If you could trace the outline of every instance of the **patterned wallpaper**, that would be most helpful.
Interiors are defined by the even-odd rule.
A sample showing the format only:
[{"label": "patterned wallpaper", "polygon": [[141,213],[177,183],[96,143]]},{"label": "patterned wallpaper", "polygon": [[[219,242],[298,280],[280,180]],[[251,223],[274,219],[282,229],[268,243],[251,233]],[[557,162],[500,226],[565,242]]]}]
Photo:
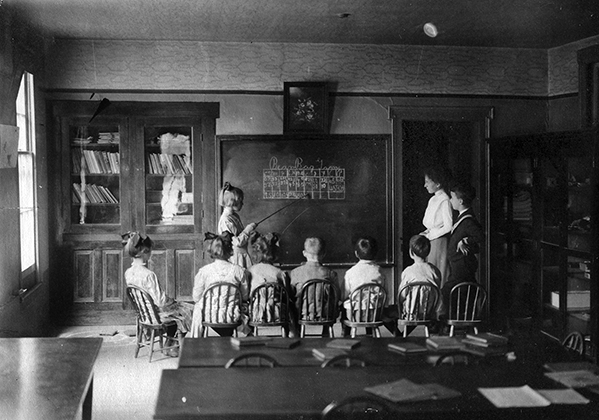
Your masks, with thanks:
[{"label": "patterned wallpaper", "polygon": [[548,50],[548,70],[549,96],[553,96],[578,92],[578,74],[577,51],[586,47],[599,44],[599,36],[595,36],[581,41]]},{"label": "patterned wallpaper", "polygon": [[185,41],[117,41],[69,40],[57,40],[49,57],[48,88],[62,89],[108,89],[181,90],[282,91],[283,81],[327,81],[332,83],[334,91],[350,93],[506,95],[547,96],[547,50],[424,46],[260,43],[220,43]]}]

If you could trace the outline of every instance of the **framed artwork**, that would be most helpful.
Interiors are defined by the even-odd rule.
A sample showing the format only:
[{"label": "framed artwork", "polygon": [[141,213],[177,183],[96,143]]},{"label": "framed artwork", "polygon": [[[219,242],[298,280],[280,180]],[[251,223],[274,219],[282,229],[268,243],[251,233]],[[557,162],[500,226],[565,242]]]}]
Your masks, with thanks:
[{"label": "framed artwork", "polygon": [[326,82],[284,82],[284,133],[317,133],[328,134],[328,91]]}]

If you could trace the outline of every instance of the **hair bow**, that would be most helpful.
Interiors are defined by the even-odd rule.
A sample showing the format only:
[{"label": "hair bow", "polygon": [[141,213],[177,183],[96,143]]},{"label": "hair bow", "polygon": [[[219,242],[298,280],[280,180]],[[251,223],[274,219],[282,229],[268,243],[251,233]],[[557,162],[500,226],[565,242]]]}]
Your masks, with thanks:
[{"label": "hair bow", "polygon": [[279,237],[277,233],[273,232],[271,233],[267,233],[264,237],[268,243],[272,245],[279,246]]},{"label": "hair bow", "polygon": [[129,242],[131,242],[131,245],[136,248],[143,246],[152,247],[152,242],[150,238],[146,235],[138,232],[133,232],[129,231],[121,235],[123,245],[125,245]]},{"label": "hair bow", "polygon": [[205,232],[205,234],[204,241],[213,240],[219,237],[220,236],[210,232]]}]

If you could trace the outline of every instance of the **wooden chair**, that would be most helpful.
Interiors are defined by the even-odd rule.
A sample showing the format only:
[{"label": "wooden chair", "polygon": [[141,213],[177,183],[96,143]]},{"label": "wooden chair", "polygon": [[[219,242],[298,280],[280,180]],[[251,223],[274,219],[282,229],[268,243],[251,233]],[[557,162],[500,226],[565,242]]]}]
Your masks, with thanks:
[{"label": "wooden chair", "polygon": [[350,397],[340,402],[333,401],[324,408],[322,412],[322,420],[365,420],[372,419],[381,420],[392,419],[391,410],[387,402],[380,398],[367,395],[360,395]]},{"label": "wooden chair", "polygon": [[[162,322],[158,308],[154,303],[152,297],[142,289],[135,286],[128,286],[126,290],[128,297],[132,304],[137,314],[136,321],[136,345],[135,358],[137,358],[140,348],[149,346],[150,350],[149,357],[149,362],[151,362],[154,351],[163,351],[171,349],[179,349],[180,343],[182,338],[179,331],[177,337],[167,336],[167,328],[172,327],[176,327],[176,322],[172,320]],[[164,346],[163,339],[176,343],[170,346]],[[159,341],[160,349],[154,350],[155,341]]]},{"label": "wooden chair", "polygon": [[324,361],[321,365],[322,368],[331,367],[364,367],[367,365],[366,361],[358,356],[349,354],[345,355],[344,354],[335,356],[328,360]]},{"label": "wooden chair", "polygon": [[383,286],[375,283],[368,283],[360,286],[351,293],[349,298],[350,308],[347,319],[343,320],[344,325],[350,328],[351,337],[355,338],[358,327],[373,328],[373,337],[381,338],[379,327],[383,325],[382,312],[386,301],[387,293]]},{"label": "wooden chair", "polygon": [[464,351],[456,351],[443,354],[437,359],[435,363],[435,367],[441,366],[445,364],[456,365],[458,364],[463,365],[467,365],[472,364],[476,361],[475,356],[471,354]]},{"label": "wooden chair", "polygon": [[575,331],[570,333],[566,336],[562,342],[563,347],[565,347],[568,352],[574,353],[582,357],[585,353],[585,344],[583,335],[579,332]]},{"label": "wooden chair", "polygon": [[472,327],[475,334],[478,334],[478,327],[482,322],[482,310],[487,298],[487,293],[485,289],[477,283],[471,282],[462,282],[452,287],[449,297],[449,310],[447,323],[450,327],[449,335],[453,338],[455,331],[455,327]]},{"label": "wooden chair", "polygon": [[238,367],[268,367],[273,368],[279,366],[279,364],[275,358],[267,354],[262,353],[258,352],[250,352],[248,353],[244,353],[232,358],[225,364],[225,368]]},{"label": "wooden chair", "polygon": [[286,287],[281,284],[272,282],[262,284],[253,291],[250,300],[250,314],[249,325],[253,327],[255,336],[259,336],[259,328],[266,327],[281,327],[282,337],[287,337],[287,333],[289,325],[289,299]]},{"label": "wooden chair", "polygon": [[240,289],[237,285],[225,282],[218,282],[208,287],[203,294],[202,319],[201,336],[208,337],[208,328],[226,328],[233,329],[234,335],[238,337],[237,328],[241,323],[241,306],[242,298]]},{"label": "wooden chair", "polygon": [[338,316],[338,294],[334,284],[330,280],[316,279],[311,279],[304,284],[299,294],[298,321],[300,328],[300,337],[304,339],[305,335],[306,326],[319,326],[328,327],[330,338],[334,337],[333,325],[335,324]]},{"label": "wooden chair", "polygon": [[398,310],[399,315],[398,324],[403,327],[403,338],[407,337],[408,333],[408,326],[415,327],[421,325],[425,327],[425,336],[430,337],[429,328],[435,321],[436,315],[436,311],[440,297],[440,291],[437,286],[429,282],[414,282],[403,287],[399,292],[397,300]]}]

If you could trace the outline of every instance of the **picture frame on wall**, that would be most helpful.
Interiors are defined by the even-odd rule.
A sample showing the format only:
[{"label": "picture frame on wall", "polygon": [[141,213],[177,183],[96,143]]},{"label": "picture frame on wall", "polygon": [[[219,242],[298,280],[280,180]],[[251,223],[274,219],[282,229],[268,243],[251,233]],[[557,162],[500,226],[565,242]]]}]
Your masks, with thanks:
[{"label": "picture frame on wall", "polygon": [[328,88],[326,82],[284,82],[284,134],[299,133],[309,133],[328,134]]}]

